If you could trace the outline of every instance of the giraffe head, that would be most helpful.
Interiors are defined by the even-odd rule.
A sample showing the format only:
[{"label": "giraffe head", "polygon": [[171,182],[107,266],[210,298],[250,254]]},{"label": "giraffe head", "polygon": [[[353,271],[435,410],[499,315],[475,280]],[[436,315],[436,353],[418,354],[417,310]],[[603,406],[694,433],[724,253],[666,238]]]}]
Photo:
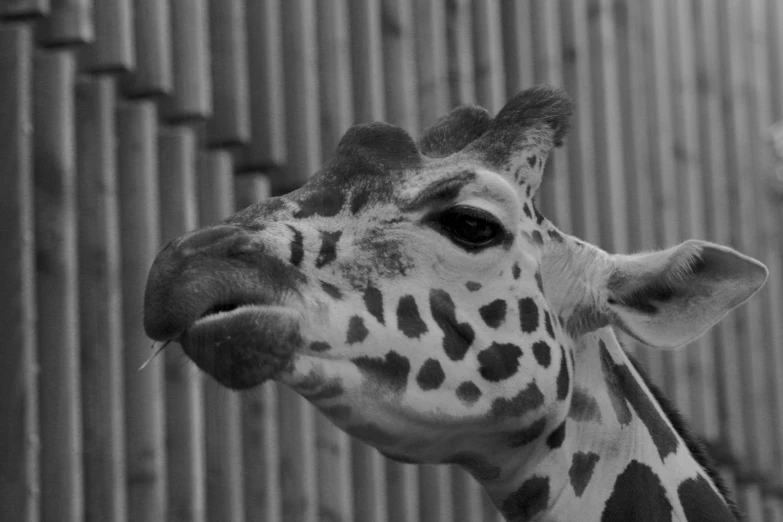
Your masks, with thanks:
[{"label": "giraffe head", "polygon": [[170,242],[160,253],[151,270],[145,296],[145,328],[151,339],[179,341],[187,355],[202,369],[227,387],[244,390],[274,378],[307,398],[339,426],[396,459],[418,462],[459,462],[483,480],[495,479],[500,469],[482,463],[481,452],[534,451],[536,441],[555,438],[569,410],[574,380],[574,353],[580,336],[605,325],[615,325],[652,346],[677,347],[692,339],[757,290],[767,277],[762,264],[724,247],[693,240],[667,251],[633,256],[613,256],[559,232],[533,205],[549,150],[563,139],[569,124],[572,102],[562,91],[539,86],[517,95],[494,118],[478,107],[458,107],[429,130],[418,144],[399,128],[378,123],[353,126],[342,139],[332,159],[299,190],[249,207],[218,225],[192,232]]}]

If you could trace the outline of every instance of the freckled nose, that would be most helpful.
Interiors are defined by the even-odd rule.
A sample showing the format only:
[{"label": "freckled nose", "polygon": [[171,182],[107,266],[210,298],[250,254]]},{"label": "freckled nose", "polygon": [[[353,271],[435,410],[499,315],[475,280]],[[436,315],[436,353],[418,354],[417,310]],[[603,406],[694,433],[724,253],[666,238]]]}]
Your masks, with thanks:
[{"label": "freckled nose", "polygon": [[217,226],[199,230],[189,233],[175,241],[172,246],[177,253],[184,256],[189,256],[201,252],[207,252],[217,250],[222,246],[239,238],[247,234],[242,228],[229,225],[220,225]]}]

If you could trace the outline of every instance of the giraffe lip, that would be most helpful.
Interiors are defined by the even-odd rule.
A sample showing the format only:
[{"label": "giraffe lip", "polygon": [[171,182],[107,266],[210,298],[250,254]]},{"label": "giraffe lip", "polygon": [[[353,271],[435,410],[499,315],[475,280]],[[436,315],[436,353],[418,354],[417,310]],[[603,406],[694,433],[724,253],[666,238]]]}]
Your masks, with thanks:
[{"label": "giraffe lip", "polygon": [[254,387],[272,378],[281,371],[289,367],[296,351],[303,343],[301,332],[301,314],[289,306],[248,304],[227,310],[219,310],[208,313],[193,323],[178,339],[188,357],[201,369],[225,386],[234,389],[244,389]]}]

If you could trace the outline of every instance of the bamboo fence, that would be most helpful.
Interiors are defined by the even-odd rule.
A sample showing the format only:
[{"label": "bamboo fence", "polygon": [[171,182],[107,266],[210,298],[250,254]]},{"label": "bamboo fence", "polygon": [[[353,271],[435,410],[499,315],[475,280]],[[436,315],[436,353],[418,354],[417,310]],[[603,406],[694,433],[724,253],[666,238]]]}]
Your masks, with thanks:
[{"label": "bamboo fence", "polygon": [[148,269],[161,244],[188,230],[221,220],[242,207],[298,187],[321,166],[349,125],[378,119],[400,125],[416,136],[454,105],[476,103],[496,112],[511,95],[538,82],[564,86],[578,100],[572,134],[550,159],[542,193],[541,209],[561,228],[613,252],[663,247],[693,237],[729,244],[766,262],[772,274],[764,291],[684,352],[659,355],[626,339],[628,346],[710,445],[748,520],[783,522],[783,239],[779,233],[783,220],[783,112],[783,2],[773,0],[0,0],[0,332],[0,521],[429,522],[500,521],[499,516],[470,476],[455,467],[398,465],[342,433],[298,396],[271,383],[247,393],[228,392],[198,373],[182,354],[171,350],[138,373],[151,345],[142,329],[142,295]]}]

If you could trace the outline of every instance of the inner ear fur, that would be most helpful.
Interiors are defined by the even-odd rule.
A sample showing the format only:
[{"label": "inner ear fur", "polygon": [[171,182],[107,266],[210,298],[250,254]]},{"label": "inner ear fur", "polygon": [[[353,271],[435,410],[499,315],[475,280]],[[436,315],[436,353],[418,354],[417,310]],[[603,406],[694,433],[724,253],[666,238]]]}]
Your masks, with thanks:
[{"label": "inner ear fur", "polygon": [[702,241],[691,240],[671,249],[653,253],[630,256],[615,256],[613,271],[607,283],[606,303],[611,313],[611,322],[642,342],[651,346],[665,348],[676,348],[693,340],[722,318],[726,313],[748,299],[763,286],[769,273],[763,264],[730,248]]}]

